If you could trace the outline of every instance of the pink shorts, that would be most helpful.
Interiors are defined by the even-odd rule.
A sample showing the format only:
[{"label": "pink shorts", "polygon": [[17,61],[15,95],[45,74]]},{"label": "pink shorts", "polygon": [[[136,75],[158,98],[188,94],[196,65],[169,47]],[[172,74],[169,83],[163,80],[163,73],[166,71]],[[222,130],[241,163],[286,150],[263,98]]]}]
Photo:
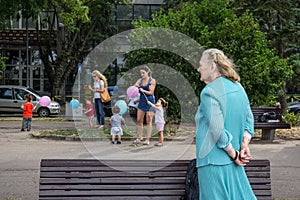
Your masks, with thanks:
[{"label": "pink shorts", "polygon": [[156,128],[158,132],[162,132],[164,129],[164,123],[160,122],[156,122]]}]

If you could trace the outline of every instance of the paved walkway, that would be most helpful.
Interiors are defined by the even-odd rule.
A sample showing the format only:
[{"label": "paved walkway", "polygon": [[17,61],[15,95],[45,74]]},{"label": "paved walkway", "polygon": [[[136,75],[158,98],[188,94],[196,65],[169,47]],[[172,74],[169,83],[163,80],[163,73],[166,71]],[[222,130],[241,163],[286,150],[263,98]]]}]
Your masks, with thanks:
[{"label": "paved walkway", "polygon": [[[39,163],[42,158],[82,158],[117,159],[126,157],[130,158],[135,157],[161,159],[191,159],[195,157],[195,145],[187,140],[178,140],[174,142],[167,142],[164,148],[159,148],[151,146],[132,147],[130,141],[124,141],[122,145],[111,145],[108,140],[96,141],[97,142],[85,141],[65,141],[42,139],[32,139],[27,132],[20,132],[21,121],[0,121],[0,199],[6,199],[10,197],[15,200],[31,200],[38,199]],[[292,200],[300,200],[300,192],[299,188],[300,182],[300,140],[278,140],[271,143],[266,143],[256,142],[251,145],[252,152],[254,159],[269,159],[271,163],[271,171],[272,189],[273,197],[277,199]],[[42,130],[60,129],[75,128],[74,122],[42,121],[33,121],[32,133]]]}]

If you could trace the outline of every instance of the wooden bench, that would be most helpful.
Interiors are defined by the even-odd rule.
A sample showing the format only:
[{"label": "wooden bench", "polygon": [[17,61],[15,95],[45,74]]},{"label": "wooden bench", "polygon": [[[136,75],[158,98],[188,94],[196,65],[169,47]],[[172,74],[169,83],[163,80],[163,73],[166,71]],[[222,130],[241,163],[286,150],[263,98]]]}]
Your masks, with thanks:
[{"label": "wooden bench", "polygon": [[[93,200],[97,199],[106,200],[178,200],[184,199],[185,193],[185,180],[186,172],[189,160],[164,161],[160,160],[107,160],[101,161],[94,159],[46,159],[41,160],[40,173],[39,200],[52,200],[56,199],[63,200]],[[270,165],[269,160],[252,160],[245,168],[247,175],[255,194],[259,200],[272,200],[271,192]]]},{"label": "wooden bench", "polygon": [[[254,128],[257,129],[262,129],[262,140],[270,140],[270,141],[274,140],[275,134],[275,129],[289,129],[291,128],[290,124],[286,123],[282,121],[282,115],[283,113],[281,109],[274,107],[253,107],[251,108],[254,116]],[[277,118],[278,118],[279,122],[260,122],[258,121],[259,117],[260,116],[264,113],[272,113],[274,112],[275,113]]]}]

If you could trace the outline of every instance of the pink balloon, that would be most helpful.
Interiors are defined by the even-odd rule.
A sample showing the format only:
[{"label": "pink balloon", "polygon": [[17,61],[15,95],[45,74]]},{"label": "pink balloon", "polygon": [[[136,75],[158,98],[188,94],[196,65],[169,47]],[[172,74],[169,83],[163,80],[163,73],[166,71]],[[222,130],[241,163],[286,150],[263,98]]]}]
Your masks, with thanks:
[{"label": "pink balloon", "polygon": [[134,86],[130,86],[127,90],[126,92],[129,97],[132,98],[136,97],[139,93],[139,91],[138,87]]},{"label": "pink balloon", "polygon": [[42,106],[45,106],[46,107],[50,105],[51,101],[50,97],[46,96],[42,96],[39,100],[39,104]]}]

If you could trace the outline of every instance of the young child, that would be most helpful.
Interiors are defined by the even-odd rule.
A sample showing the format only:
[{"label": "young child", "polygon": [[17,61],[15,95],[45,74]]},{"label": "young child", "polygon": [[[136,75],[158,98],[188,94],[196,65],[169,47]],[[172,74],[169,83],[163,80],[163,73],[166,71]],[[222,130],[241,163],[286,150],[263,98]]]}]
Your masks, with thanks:
[{"label": "young child", "polygon": [[32,99],[32,96],[30,94],[26,94],[24,97],[24,103],[21,107],[23,110],[23,118],[21,131],[25,131],[26,127],[28,132],[29,130],[30,132],[31,127],[32,115],[32,111],[37,107],[32,105],[34,104],[31,103]]},{"label": "young child", "polygon": [[155,146],[162,147],[164,144],[164,138],[163,133],[165,121],[164,118],[164,113],[166,110],[168,106],[168,102],[163,99],[164,98],[159,98],[156,104],[155,105],[149,101],[147,101],[149,105],[155,109],[155,120],[156,128],[158,132],[158,143],[155,144]]},{"label": "young child", "polygon": [[122,124],[125,124],[125,121],[123,117],[119,114],[120,110],[121,109],[117,106],[115,106],[112,108],[113,116],[112,115],[110,119],[111,129],[111,133],[112,139],[111,143],[114,144],[115,142],[115,136],[118,136],[117,144],[121,144],[121,137],[123,134],[122,128]]},{"label": "young child", "polygon": [[136,119],[137,117],[137,109],[140,97],[140,94],[139,94],[135,97],[131,98],[128,96],[126,97],[126,101],[128,105],[128,111],[131,118]]},{"label": "young child", "polygon": [[91,129],[92,128],[94,127],[93,119],[94,121],[94,110],[92,102],[90,97],[86,97],[85,100],[85,101],[87,105],[86,109],[83,110],[85,110],[84,114],[88,117],[88,121]]}]

